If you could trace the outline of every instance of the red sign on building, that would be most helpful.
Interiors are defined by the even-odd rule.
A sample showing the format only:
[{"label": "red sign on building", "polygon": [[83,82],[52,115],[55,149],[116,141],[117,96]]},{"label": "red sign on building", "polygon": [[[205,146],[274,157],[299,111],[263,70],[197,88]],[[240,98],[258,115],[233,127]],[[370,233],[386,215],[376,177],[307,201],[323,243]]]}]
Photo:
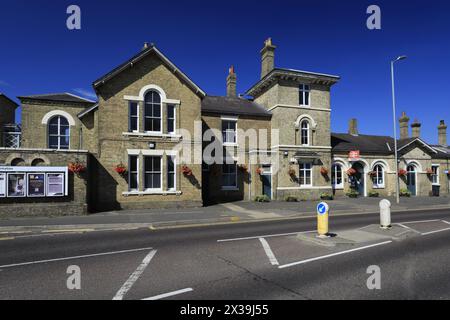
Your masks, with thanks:
[{"label": "red sign on building", "polygon": [[359,161],[360,159],[360,151],[358,150],[354,151],[350,151],[349,154],[349,161]]}]

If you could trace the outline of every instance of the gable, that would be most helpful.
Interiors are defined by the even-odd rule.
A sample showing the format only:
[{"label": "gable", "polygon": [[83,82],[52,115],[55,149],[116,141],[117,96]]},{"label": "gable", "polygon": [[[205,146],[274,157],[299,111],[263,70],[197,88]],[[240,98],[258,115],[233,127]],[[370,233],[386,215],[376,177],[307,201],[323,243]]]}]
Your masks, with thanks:
[{"label": "gable", "polygon": [[419,143],[414,143],[399,151],[399,155],[404,158],[411,159],[427,159],[425,160],[431,159],[431,158],[434,153],[430,151],[430,149]]},{"label": "gable", "polygon": [[145,65],[146,65],[145,61],[151,57],[155,58],[169,70],[196,94],[202,98],[206,96],[206,93],[199,87],[185,74],[177,67],[153,45],[148,48],[144,49],[132,58],[117,67],[108,73],[96,80],[93,84],[95,91],[99,90],[104,85],[119,77],[124,78],[124,73],[132,74],[134,69],[134,73],[140,73],[142,78],[145,73]]}]

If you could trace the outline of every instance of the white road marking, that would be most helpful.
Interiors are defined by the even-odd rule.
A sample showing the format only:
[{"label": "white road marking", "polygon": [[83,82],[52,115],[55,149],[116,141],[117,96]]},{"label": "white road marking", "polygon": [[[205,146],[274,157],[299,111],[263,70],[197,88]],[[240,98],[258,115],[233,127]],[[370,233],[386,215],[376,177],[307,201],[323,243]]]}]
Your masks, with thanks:
[{"label": "white road marking", "polygon": [[169,297],[182,294],[185,293],[193,291],[193,289],[191,288],[187,288],[185,289],[176,291],[164,294],[159,295],[152,297],[144,299],[141,300],[158,300]]},{"label": "white road marking", "polygon": [[429,232],[423,233],[420,234],[423,236],[424,236],[428,235],[442,232],[450,230],[450,228],[444,228],[446,229],[442,229]]},{"label": "white road marking", "polygon": [[272,265],[279,265],[279,263],[269,245],[267,241],[263,238],[259,238],[260,241],[264,249],[264,250]]},{"label": "white road marking", "polygon": [[336,256],[354,252],[375,247],[392,243],[392,241],[387,241],[379,243],[353,249],[335,253],[323,256],[308,259],[284,265],[277,267],[280,269],[288,268],[294,266],[304,264],[311,262],[328,258]]},{"label": "white road marking", "polygon": [[450,222],[449,222],[445,220],[440,220],[443,222],[450,225]]},{"label": "white road marking", "polygon": [[122,300],[125,295],[139,278],[145,270],[151,261],[155,254],[156,254],[157,250],[152,250],[144,259],[137,269],[132,273],[128,279],[119,290],[114,297],[113,300]]},{"label": "white road marking", "polygon": [[402,222],[402,224],[412,224],[417,223],[415,224],[420,223],[425,223],[436,222],[440,222],[441,220],[436,219],[434,220],[428,220],[412,221]]},{"label": "white road marking", "polygon": [[154,248],[148,247],[148,248],[144,248],[127,250],[118,251],[102,253],[86,255],[75,256],[69,257],[59,258],[53,259],[43,260],[28,262],[13,264],[0,266],[0,269],[15,267],[30,265],[47,263],[60,261],[71,260],[86,258],[102,256],[120,254],[150,250]]},{"label": "white road marking", "polygon": [[397,223],[398,226],[402,227],[411,231],[415,233],[421,234],[420,232],[412,228],[400,223]]},{"label": "white road marking", "polygon": [[246,240],[251,240],[263,238],[279,237],[286,236],[302,234],[313,233],[318,231],[306,231],[304,232],[298,232],[290,233],[278,234],[266,235],[250,237],[237,238],[229,239],[218,240],[216,241],[220,243],[223,242],[241,241]]}]

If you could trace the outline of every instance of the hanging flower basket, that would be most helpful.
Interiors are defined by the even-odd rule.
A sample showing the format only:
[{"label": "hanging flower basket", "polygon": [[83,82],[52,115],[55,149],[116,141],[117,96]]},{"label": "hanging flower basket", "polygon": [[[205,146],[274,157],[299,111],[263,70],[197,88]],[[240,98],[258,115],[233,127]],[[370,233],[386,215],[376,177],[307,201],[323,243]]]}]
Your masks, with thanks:
[{"label": "hanging flower basket", "polygon": [[86,169],[86,168],[83,164],[78,161],[74,162],[69,163],[68,168],[69,172],[74,174],[78,175],[85,171]]},{"label": "hanging flower basket", "polygon": [[187,176],[191,176],[193,175],[192,168],[191,170],[188,166],[184,165],[182,166],[182,170],[181,170],[183,174],[183,175]]},{"label": "hanging flower basket", "polygon": [[400,169],[398,173],[399,176],[402,177],[406,176],[407,175],[407,171],[403,169]]},{"label": "hanging flower basket", "polygon": [[371,177],[373,178],[378,174],[374,171],[371,171],[367,174]]},{"label": "hanging flower basket", "polygon": [[320,172],[323,176],[327,176],[329,172],[327,168],[323,167],[321,167]]},{"label": "hanging flower basket", "polygon": [[288,172],[289,176],[293,177],[294,175],[295,177],[296,173],[295,168],[294,170],[291,166],[291,168],[289,168]]},{"label": "hanging flower basket", "polygon": [[263,173],[263,169],[262,168],[258,168],[257,167],[256,172],[258,175],[262,175]]},{"label": "hanging flower basket", "polygon": [[123,176],[127,173],[127,169],[124,164],[120,163],[121,164],[116,165],[114,169],[119,175]]},{"label": "hanging flower basket", "polygon": [[433,174],[433,170],[430,168],[429,167],[426,171],[427,175],[432,175]]},{"label": "hanging flower basket", "polygon": [[242,164],[238,166],[239,170],[243,172],[248,172],[248,168],[246,164]]},{"label": "hanging flower basket", "polygon": [[347,175],[350,176],[354,176],[357,172],[354,168],[351,168],[347,170]]}]

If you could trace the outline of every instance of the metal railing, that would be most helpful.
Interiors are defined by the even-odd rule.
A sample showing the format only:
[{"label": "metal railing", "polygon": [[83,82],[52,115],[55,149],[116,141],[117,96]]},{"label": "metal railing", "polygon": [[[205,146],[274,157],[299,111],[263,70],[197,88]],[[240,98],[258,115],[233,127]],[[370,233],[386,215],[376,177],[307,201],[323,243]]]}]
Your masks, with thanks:
[{"label": "metal railing", "polygon": [[21,140],[22,134],[20,125],[16,124],[7,124],[3,126],[3,147],[8,148],[20,148],[21,146]]}]

